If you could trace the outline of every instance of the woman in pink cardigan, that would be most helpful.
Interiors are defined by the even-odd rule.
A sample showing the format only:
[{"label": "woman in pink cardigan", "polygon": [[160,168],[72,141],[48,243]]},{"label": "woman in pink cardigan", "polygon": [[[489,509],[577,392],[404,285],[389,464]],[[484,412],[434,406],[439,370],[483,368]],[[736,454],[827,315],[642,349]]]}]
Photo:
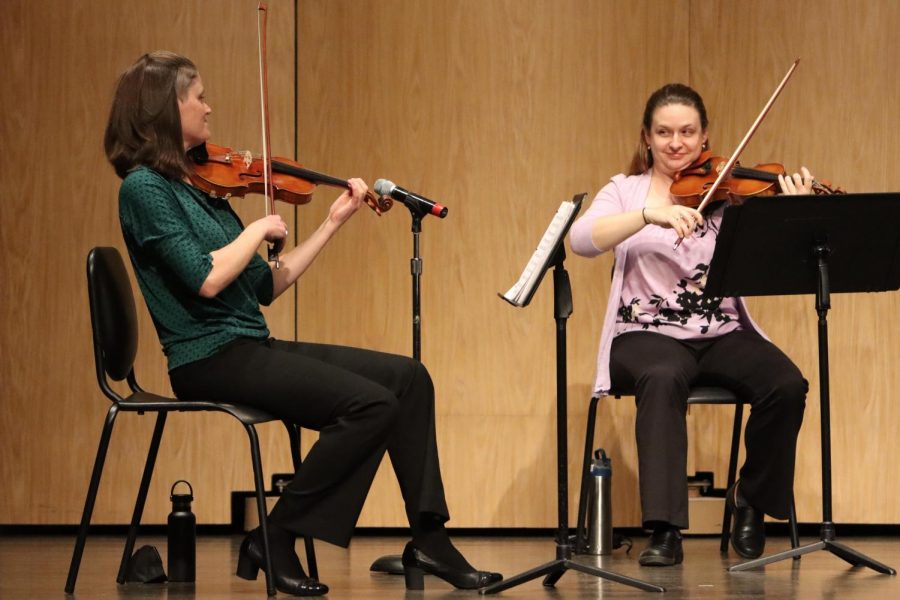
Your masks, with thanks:
[{"label": "woman in pink cardigan", "polygon": [[[686,399],[691,386],[702,384],[727,387],[752,404],[745,435],[746,459],[726,499],[735,511],[731,544],[742,557],[755,558],[762,554],[765,542],[763,514],[784,520],[788,516],[792,496],[796,439],[801,426],[808,384],[792,361],[767,339],[750,317],[741,298],[703,298],[703,291],[722,216],[722,206],[705,213],[675,203],[669,191],[674,175],[695,161],[707,145],[707,114],[701,96],[686,85],[668,84],[652,94],[646,104],[638,147],[627,175],[617,174],[597,195],[589,209],[573,225],[570,236],[572,251],[590,258],[612,249],[616,261],[602,333],[594,394],[605,395],[612,389],[633,391],[637,404],[636,431],[643,526],[653,532],[647,547],[638,558],[642,566],[666,566],[681,563],[683,556],[680,530],[688,527]],[[782,192],[809,194],[813,178],[804,166],[801,174],[778,178]]]}]

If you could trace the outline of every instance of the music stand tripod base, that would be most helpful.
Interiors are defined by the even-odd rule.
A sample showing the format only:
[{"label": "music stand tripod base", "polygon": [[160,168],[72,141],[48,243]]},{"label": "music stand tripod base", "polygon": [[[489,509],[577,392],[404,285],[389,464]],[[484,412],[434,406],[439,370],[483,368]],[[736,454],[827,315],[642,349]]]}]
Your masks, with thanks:
[{"label": "music stand tripod base", "polygon": [[820,550],[828,551],[854,566],[865,566],[884,574],[896,575],[896,570],[856,551],[838,542],[831,540],[820,540],[820,541],[804,546],[752,560],[729,567],[728,572],[737,572],[755,569],[776,562],[790,558],[797,558],[805,554]]},{"label": "music stand tripod base", "polygon": [[546,576],[543,585],[552,588],[567,570],[573,570],[637,588],[645,591],[658,592],[665,592],[665,588],[623,575],[577,562],[570,559],[557,559],[479,590],[480,595],[485,595],[497,593],[539,577]]}]

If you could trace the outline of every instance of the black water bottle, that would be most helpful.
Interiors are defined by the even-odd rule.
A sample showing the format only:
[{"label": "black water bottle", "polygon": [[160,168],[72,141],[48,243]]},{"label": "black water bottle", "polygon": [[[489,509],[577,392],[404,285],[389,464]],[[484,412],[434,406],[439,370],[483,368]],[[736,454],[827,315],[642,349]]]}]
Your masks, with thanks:
[{"label": "black water bottle", "polygon": [[[168,517],[167,541],[168,557],[168,579],[172,582],[194,582],[196,570],[196,517],[191,511],[191,503],[193,499],[193,491],[189,482],[182,480],[177,480],[173,485],[170,492],[170,498],[172,502],[172,510]],[[175,494],[174,489],[180,483],[186,484],[190,490],[188,494]]]}]

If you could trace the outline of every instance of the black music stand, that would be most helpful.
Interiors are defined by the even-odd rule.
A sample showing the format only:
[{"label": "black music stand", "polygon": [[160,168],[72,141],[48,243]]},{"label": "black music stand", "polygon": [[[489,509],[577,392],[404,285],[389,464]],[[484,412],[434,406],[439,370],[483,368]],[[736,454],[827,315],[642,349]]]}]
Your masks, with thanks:
[{"label": "black music stand", "polygon": [[826,550],[855,566],[865,566],[881,573],[895,575],[895,570],[835,541],[836,535],[832,512],[829,376],[827,321],[831,292],[873,292],[897,290],[900,286],[900,193],[820,196],[787,196],[748,199],[743,205],[726,207],[708,277],[705,293],[710,296],[741,296],[815,294],[815,305],[818,316],[819,371],[821,413],[823,518],[818,542],[731,566],[728,571],[744,571],[819,550]]},{"label": "black music stand", "polygon": [[557,442],[557,479],[558,525],[556,537],[556,559],[481,589],[480,594],[494,594],[545,575],[543,586],[552,587],[569,570],[574,570],[590,575],[607,579],[649,591],[664,592],[665,588],[600,568],[572,561],[573,548],[569,538],[568,515],[567,444],[567,370],[566,347],[566,322],[573,309],[571,288],[568,274],[564,267],[565,249],[562,241],[581,206],[586,194],[579,194],[573,200],[576,206],[574,213],[558,234],[547,254],[549,260],[542,265],[535,284],[518,306],[528,306],[547,269],[553,265],[554,303],[554,317],[556,324]]}]

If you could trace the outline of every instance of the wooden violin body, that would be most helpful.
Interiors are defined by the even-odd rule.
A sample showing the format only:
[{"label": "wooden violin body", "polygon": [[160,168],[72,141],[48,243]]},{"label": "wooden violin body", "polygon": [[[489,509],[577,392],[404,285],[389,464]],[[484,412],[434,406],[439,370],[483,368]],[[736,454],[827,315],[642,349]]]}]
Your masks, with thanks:
[{"label": "wooden violin body", "polygon": [[[243,197],[251,193],[266,194],[265,167],[263,160],[246,151],[239,151],[207,142],[191,150],[188,154],[192,161],[191,183],[211,195],[218,197]],[[318,184],[343,188],[349,187],[347,181],[304,168],[297,162],[282,157],[271,157],[272,170],[271,183],[275,199],[296,205],[309,203]],[[378,215],[390,210],[393,200],[379,196],[370,191],[365,198],[367,203]]]},{"label": "wooden violin body", "polygon": [[[748,197],[774,195],[779,193],[777,176],[786,174],[783,165],[779,163],[763,163],[747,169],[736,163],[734,167],[715,191],[710,201],[717,202],[725,201],[731,204],[740,204]],[[726,164],[727,158],[712,155],[712,151],[706,149],[696,161],[677,174],[670,188],[670,192],[676,203],[693,208],[698,207]],[[821,182],[813,181],[813,190],[815,194],[828,194],[845,193],[842,189],[833,187],[826,181]]]}]

